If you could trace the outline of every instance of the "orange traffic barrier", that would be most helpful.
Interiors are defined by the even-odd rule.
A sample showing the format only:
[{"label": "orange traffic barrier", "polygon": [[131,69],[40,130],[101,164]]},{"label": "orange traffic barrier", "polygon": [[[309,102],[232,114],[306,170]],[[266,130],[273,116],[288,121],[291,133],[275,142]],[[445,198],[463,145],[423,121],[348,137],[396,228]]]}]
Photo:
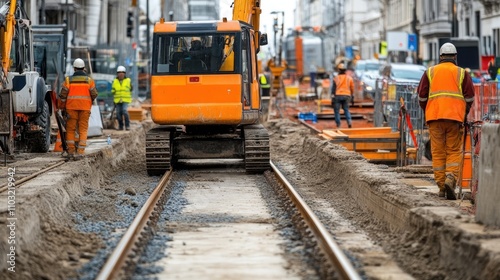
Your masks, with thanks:
[{"label": "orange traffic barrier", "polygon": [[62,141],[60,136],[60,132],[58,132],[57,137],[56,143],[55,143],[54,147],[53,152],[63,152]]}]

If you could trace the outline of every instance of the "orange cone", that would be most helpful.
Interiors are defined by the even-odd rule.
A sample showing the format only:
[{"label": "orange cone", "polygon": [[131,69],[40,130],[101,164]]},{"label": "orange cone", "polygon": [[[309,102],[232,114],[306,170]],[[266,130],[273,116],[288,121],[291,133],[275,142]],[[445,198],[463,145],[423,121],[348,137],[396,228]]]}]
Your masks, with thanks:
[{"label": "orange cone", "polygon": [[53,152],[63,152],[62,141],[61,142],[60,132],[58,132],[57,137],[56,143],[55,143],[54,147]]}]

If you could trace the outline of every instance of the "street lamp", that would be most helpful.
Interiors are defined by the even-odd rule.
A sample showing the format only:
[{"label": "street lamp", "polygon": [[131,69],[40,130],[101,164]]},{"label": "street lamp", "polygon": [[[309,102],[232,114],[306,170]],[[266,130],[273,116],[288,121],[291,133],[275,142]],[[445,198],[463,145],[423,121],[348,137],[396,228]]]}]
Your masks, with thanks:
[{"label": "street lamp", "polygon": [[[279,41],[279,45],[277,55],[277,62],[275,58],[275,65],[280,66],[281,66],[282,60],[282,40],[284,29],[284,11],[272,11],[271,13],[272,15],[276,15],[274,18],[274,26],[273,24],[274,32],[274,40],[275,52],[276,50],[276,40],[278,31],[281,30],[280,38]],[[278,15],[281,14],[281,28],[278,28]]]}]

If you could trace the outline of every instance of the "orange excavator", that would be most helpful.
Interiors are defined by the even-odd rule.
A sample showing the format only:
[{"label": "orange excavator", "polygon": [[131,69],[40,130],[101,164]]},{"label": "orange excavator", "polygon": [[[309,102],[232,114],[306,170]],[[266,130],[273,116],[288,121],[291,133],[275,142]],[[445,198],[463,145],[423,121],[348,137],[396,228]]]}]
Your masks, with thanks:
[{"label": "orange excavator", "polygon": [[232,20],[194,22],[190,21],[167,22],[162,18],[154,26],[151,78],[151,112],[152,120],[159,125],[146,132],[146,166],[149,175],[161,175],[175,165],[179,160],[190,159],[204,159],[237,158],[243,160],[246,172],[259,173],[270,168],[269,134],[259,121],[262,112],[257,57],[260,47],[267,44],[267,36],[259,31],[261,9],[259,0],[234,0]]}]

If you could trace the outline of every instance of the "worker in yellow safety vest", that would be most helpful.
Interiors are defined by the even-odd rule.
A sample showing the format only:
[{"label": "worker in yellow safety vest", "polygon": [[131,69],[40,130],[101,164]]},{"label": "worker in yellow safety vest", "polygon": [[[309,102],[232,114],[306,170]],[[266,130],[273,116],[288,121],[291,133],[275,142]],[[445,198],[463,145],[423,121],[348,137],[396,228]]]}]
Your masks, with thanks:
[{"label": "worker in yellow safety vest", "polygon": [[470,74],[462,68],[456,65],[457,53],[455,46],[450,43],[444,43],[440,49],[440,62],[435,66],[429,68],[424,72],[417,90],[421,107],[425,112],[425,118],[428,125],[431,143],[432,164],[434,173],[434,178],[439,188],[438,196],[452,200],[456,199],[455,191],[456,183],[459,173],[461,161],[461,155],[463,148],[463,126],[474,99],[474,88]]},{"label": "worker in yellow safety vest", "polygon": [[270,96],[271,83],[270,85],[270,83],[271,81],[268,68],[266,68],[264,72],[260,74],[259,81],[262,91],[262,96],[266,96],[266,97]]},{"label": "worker in yellow safety vest", "polygon": [[[85,152],[89,120],[93,101],[98,95],[94,80],[88,76],[84,70],[85,64],[83,60],[78,58],[73,62],[74,74],[70,77],[66,77],[60,92],[59,107],[61,110],[65,110],[68,118],[66,124],[66,139],[68,150],[68,158],[77,160],[82,158]],[[76,146],[75,137],[77,126],[79,135],[78,148],[75,155]]]},{"label": "worker in yellow safety vest", "polygon": [[133,89],[130,78],[126,77],[126,68],[123,66],[117,66],[117,77],[113,80],[112,87],[112,94],[113,94],[117,117],[119,126],[118,130],[123,130],[125,125],[125,130],[130,130],[130,118],[128,112],[128,104],[131,103],[132,97],[132,91]]}]

